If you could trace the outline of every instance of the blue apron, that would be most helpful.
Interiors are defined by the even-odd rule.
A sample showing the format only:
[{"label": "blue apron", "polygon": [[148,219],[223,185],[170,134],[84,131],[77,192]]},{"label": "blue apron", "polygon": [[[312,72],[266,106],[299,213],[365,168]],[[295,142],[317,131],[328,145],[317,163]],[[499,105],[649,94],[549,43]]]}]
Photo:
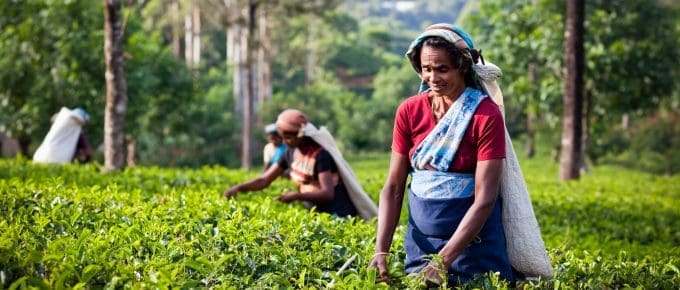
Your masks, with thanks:
[{"label": "blue apron", "polygon": [[[427,255],[436,254],[446,245],[474,201],[474,174],[468,174],[447,172],[464,134],[477,107],[486,96],[480,91],[468,88],[463,93],[433,130],[417,148],[411,161],[414,169],[411,173],[411,182],[408,188],[409,216],[408,225],[404,242],[406,252],[405,273],[417,273],[429,263]],[[480,232],[454,261],[449,268],[449,282],[455,284],[468,281],[478,275],[491,271],[500,273],[502,278],[512,281],[513,277],[505,242],[505,236],[501,220],[501,200],[499,196],[496,200],[493,210]]]}]

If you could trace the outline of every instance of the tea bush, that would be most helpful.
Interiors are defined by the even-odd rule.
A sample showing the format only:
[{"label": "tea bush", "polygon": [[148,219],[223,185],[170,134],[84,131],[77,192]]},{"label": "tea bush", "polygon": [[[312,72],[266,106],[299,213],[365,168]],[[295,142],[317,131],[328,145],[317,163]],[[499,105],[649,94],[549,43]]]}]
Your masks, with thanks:
[{"label": "tea bush", "polygon": [[[402,242],[406,211],[402,215],[390,256],[392,284],[375,284],[375,271],[367,271],[366,267],[373,252],[375,221],[335,218],[326,214],[309,213],[300,205],[275,202],[274,197],[293,184],[281,179],[260,193],[241,194],[234,200],[223,199],[220,194],[227,186],[253,177],[258,173],[214,167],[195,169],[145,167],[131,168],[119,173],[101,174],[100,164],[60,166],[37,165],[25,160],[0,160],[0,285],[4,288],[128,288],[320,289],[332,286],[338,289],[417,288],[417,282],[402,274],[404,255]],[[522,286],[529,289],[628,288],[676,289],[680,283],[680,212],[680,176],[660,176],[614,167],[598,167],[579,181],[563,183],[557,182],[557,166],[541,158],[521,162],[555,273],[553,280],[525,282]],[[361,155],[350,160],[364,188],[376,202],[390,161],[387,155]],[[463,288],[507,288],[511,286],[490,272]],[[341,275],[336,274],[339,268],[356,254],[355,259]]]}]

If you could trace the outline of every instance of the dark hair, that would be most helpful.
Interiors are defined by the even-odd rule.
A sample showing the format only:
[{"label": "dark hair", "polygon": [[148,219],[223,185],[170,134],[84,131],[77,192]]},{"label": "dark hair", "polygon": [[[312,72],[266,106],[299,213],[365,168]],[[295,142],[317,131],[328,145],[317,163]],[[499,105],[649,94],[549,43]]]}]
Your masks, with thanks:
[{"label": "dark hair", "polygon": [[475,88],[479,88],[480,87],[475,79],[473,70],[472,69],[472,61],[476,63],[480,56],[479,52],[474,49],[470,51],[473,60],[466,58],[461,50],[452,43],[438,36],[432,36],[425,39],[420,46],[416,48],[416,52],[414,57],[414,61],[419,71],[422,70],[422,66],[420,57],[422,49],[425,46],[441,49],[445,49],[451,58],[451,65],[455,68],[464,70],[464,79],[467,86]]}]

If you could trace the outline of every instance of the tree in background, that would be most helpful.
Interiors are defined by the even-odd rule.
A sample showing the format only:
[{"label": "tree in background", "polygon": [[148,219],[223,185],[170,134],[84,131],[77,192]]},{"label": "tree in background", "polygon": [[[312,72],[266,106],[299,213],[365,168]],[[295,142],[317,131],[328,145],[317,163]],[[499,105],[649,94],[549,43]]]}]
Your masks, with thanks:
[{"label": "tree in background", "polygon": [[[564,25],[564,6],[554,1],[519,1],[502,0],[498,1],[484,1],[474,10],[462,19],[461,25],[475,36],[475,45],[482,50],[486,59],[500,66],[504,74],[498,81],[503,91],[506,101],[505,106],[508,129],[512,135],[525,134],[527,142],[523,151],[530,153],[535,152],[535,138],[537,131],[556,132],[560,117],[562,89],[564,38],[564,32],[560,30]],[[548,142],[558,138],[557,134],[549,134]]]},{"label": "tree in background", "polygon": [[[679,4],[665,1],[627,1],[590,1],[586,2],[585,27],[588,31],[584,40],[585,58],[583,128],[582,149],[592,163],[628,151],[629,142],[636,142],[642,139],[633,137],[633,132],[623,128],[621,120],[629,120],[631,124],[646,122],[646,115],[655,114],[659,108],[672,107],[672,97],[678,94],[678,86],[672,77],[678,75],[679,66],[669,64],[670,59],[680,59],[678,50],[680,29],[676,24]],[[505,95],[508,127],[512,134],[529,133],[532,128],[525,125],[527,119],[534,113],[533,131],[537,132],[537,140],[555,145],[561,143],[558,126],[562,110],[561,103],[564,73],[564,15],[566,10],[565,1],[525,0],[481,1],[460,23],[475,36],[476,46],[482,48],[485,56],[503,69],[504,75],[499,81]],[[531,67],[535,65],[535,78],[531,80]]]},{"label": "tree in background", "polygon": [[[680,73],[678,62],[680,58],[680,26],[676,25],[680,12],[680,1],[634,1],[587,1],[586,11],[588,16],[586,42],[586,66],[584,115],[587,121],[583,133],[587,133],[586,154],[592,162],[596,163],[603,158],[608,159],[629,149],[627,142],[637,142],[645,139],[631,134],[631,129],[638,124],[642,125],[646,123],[649,115],[674,115],[659,111],[671,107],[673,96],[679,94],[677,77]],[[657,135],[666,135],[660,130]],[[624,143],[618,140],[629,140]]]},{"label": "tree in background", "polygon": [[[402,53],[420,28],[440,16],[455,18],[449,8],[432,11],[433,4],[416,1],[413,9],[400,10],[376,0],[340,6],[341,0],[307,1],[255,1],[257,5],[254,37],[249,45],[254,83],[252,135],[258,137],[258,128],[287,106],[314,108],[318,125],[328,125],[345,151],[388,151],[394,107],[416,89],[417,78],[407,65]],[[133,1],[122,9],[127,19],[123,43],[128,102],[124,132],[136,140],[140,163],[164,166],[199,166],[208,164],[241,165],[241,97],[234,93],[234,67],[225,60],[235,52],[228,46],[232,26],[219,7],[228,7],[223,0],[169,0],[165,1]],[[677,65],[672,65],[678,54],[677,4],[670,1],[588,1],[586,12],[584,106],[583,149],[591,160],[611,161],[609,155],[622,153],[642,139],[635,135],[673,121],[678,108]],[[62,106],[86,108],[92,117],[88,132],[95,145],[103,140],[104,101],[102,1],[0,1],[0,64],[12,70],[0,70],[0,130],[22,140],[29,154],[30,144],[42,138],[49,127],[49,117]],[[475,36],[475,42],[487,58],[501,67],[505,74],[499,82],[506,96],[507,123],[511,134],[536,135],[536,144],[559,144],[564,72],[564,1],[532,0],[498,0],[494,1],[469,1],[461,12],[474,22],[461,22],[461,26]],[[200,5],[200,64],[187,68],[184,57],[185,15],[193,14],[194,3]],[[463,1],[451,1],[440,5],[459,7]],[[665,108],[656,119],[644,118]],[[672,150],[658,156],[673,156]],[[251,140],[255,148],[260,137]],[[635,148],[648,148],[639,143]],[[257,150],[250,159],[257,159]],[[673,158],[652,158],[663,161]]]},{"label": "tree in background", "polygon": [[563,107],[562,136],[561,143],[560,176],[561,181],[565,181],[579,178],[579,171],[582,152],[581,146],[583,95],[584,51],[584,32],[585,4],[583,0],[573,0],[567,2],[567,19],[565,33],[565,62],[566,66],[565,89]]},{"label": "tree in background", "polygon": [[[105,96],[103,38],[103,2],[79,1],[39,1],[16,3],[9,1],[0,1],[2,7],[0,42],[0,63],[13,70],[0,70],[0,101],[0,129],[16,138],[22,135],[26,145],[25,155],[31,154],[30,144],[38,142],[43,138],[50,126],[50,118],[61,106],[86,108],[92,119],[88,126],[88,136],[95,146],[103,142]],[[165,45],[164,31],[151,25],[154,18],[145,14],[155,2],[141,2],[122,8],[126,17],[123,44],[128,103],[123,131],[136,142],[140,164],[177,165],[199,166],[203,164],[199,158],[233,166],[231,158],[237,155],[231,146],[232,126],[229,102],[201,101],[213,86],[220,84],[216,80],[227,76],[206,73],[199,78],[193,77],[191,69],[186,67],[183,60],[173,57],[169,34]],[[223,62],[216,62],[215,50],[202,50],[211,63],[224,66]],[[213,122],[208,125],[196,122],[203,119]],[[94,159],[104,161],[98,151]],[[231,93],[225,92],[223,98],[231,98]]]},{"label": "tree in background", "polygon": [[125,141],[123,129],[125,114],[127,107],[127,88],[124,70],[123,49],[123,36],[124,32],[122,12],[122,3],[118,0],[104,0],[104,13],[105,17],[104,28],[105,41],[104,42],[104,55],[106,67],[105,73],[106,87],[106,101],[104,131],[104,171],[121,170],[125,165]]}]

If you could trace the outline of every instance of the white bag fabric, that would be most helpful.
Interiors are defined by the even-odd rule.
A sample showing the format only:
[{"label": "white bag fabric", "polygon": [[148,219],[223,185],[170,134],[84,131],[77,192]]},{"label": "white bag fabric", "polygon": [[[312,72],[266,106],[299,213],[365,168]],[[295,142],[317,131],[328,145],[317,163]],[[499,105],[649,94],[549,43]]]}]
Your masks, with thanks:
[{"label": "white bag fabric", "polygon": [[335,162],[339,172],[340,177],[348,192],[349,198],[356,208],[358,213],[365,221],[377,216],[378,211],[377,207],[373,201],[365,192],[362,188],[350,166],[343,157],[337,146],[334,139],[325,126],[318,129],[311,123],[307,123],[303,129],[304,135],[311,138],[329,152]]},{"label": "white bag fabric", "polygon": [[60,111],[56,116],[49,131],[43,141],[34,154],[33,161],[40,163],[70,163],[74,156],[78,139],[85,121],[82,116],[63,106]]},{"label": "white bag fabric", "polygon": [[506,131],[506,157],[503,162],[500,183],[500,195],[502,199],[502,221],[506,237],[506,242],[509,258],[513,268],[528,277],[540,277],[547,278],[553,276],[553,270],[543,241],[523,175],[507,130]]},{"label": "white bag fabric", "polygon": [[[553,270],[543,241],[538,223],[536,219],[526,184],[509,134],[506,128],[505,132],[506,156],[503,162],[500,180],[500,195],[502,199],[502,221],[506,237],[506,244],[511,265],[514,269],[531,278],[548,278],[553,276]],[[491,77],[482,81],[493,100],[499,106],[504,118],[503,97],[502,93],[495,79]]]}]

